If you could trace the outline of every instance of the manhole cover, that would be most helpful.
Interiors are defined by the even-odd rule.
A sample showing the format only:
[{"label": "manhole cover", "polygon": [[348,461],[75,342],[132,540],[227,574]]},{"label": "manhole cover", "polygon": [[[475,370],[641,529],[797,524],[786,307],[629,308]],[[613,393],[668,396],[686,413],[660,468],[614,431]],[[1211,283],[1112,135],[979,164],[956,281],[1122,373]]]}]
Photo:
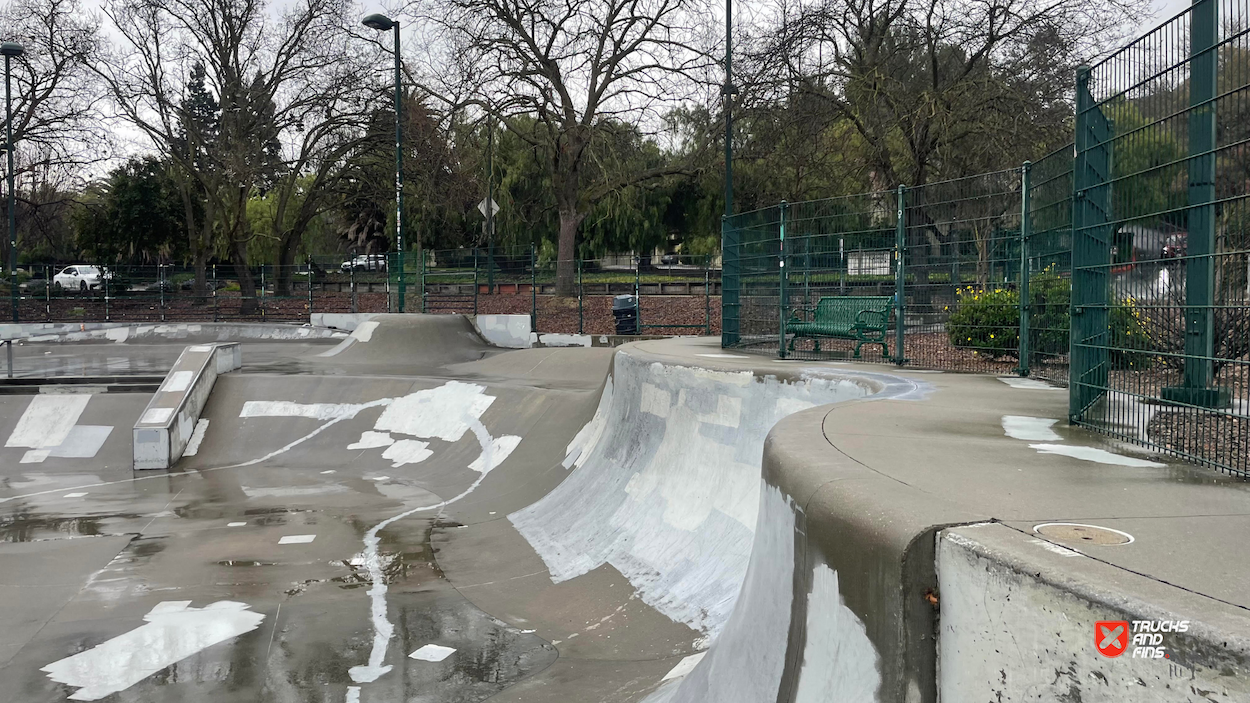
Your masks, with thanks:
[{"label": "manhole cover", "polygon": [[1046,523],[1034,526],[1034,531],[1039,534],[1053,539],[1077,543],[1108,545],[1115,545],[1131,543],[1135,540],[1130,534],[1114,529],[1085,524],[1069,523]]}]

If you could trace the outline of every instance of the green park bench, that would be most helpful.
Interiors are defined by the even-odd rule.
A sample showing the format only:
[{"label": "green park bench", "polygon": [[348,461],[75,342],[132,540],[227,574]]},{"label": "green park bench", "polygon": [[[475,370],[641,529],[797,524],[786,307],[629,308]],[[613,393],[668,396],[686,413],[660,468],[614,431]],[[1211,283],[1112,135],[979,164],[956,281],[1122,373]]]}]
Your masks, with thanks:
[{"label": "green park bench", "polygon": [[[821,298],[815,307],[796,308],[786,324],[786,332],[793,334],[788,349],[794,351],[795,341],[800,338],[810,338],[814,340],[814,351],[820,352],[820,338],[846,339],[856,341],[854,357],[859,359],[861,347],[865,344],[881,344],[885,358],[889,358],[889,350],[885,339],[893,298],[888,296],[826,296]],[[799,319],[799,311],[811,313],[810,320]]]}]

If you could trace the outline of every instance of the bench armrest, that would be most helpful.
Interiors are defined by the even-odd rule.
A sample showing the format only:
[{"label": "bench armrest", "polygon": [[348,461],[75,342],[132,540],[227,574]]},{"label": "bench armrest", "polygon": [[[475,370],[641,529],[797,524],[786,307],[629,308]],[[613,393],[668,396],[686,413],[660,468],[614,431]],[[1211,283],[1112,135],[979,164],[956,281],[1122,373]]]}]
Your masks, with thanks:
[{"label": "bench armrest", "polygon": [[880,320],[880,324],[883,326],[889,323],[889,311],[888,309],[884,311],[876,310],[863,310],[858,313],[856,319],[857,326],[858,325],[868,324],[868,321],[864,319],[866,315],[877,316]]},{"label": "bench armrest", "polygon": [[791,309],[791,313],[788,321],[793,322],[799,322],[806,321],[799,318],[799,313],[801,312],[806,313],[808,317],[815,312],[816,308],[813,306],[805,306],[801,307],[796,307]]}]

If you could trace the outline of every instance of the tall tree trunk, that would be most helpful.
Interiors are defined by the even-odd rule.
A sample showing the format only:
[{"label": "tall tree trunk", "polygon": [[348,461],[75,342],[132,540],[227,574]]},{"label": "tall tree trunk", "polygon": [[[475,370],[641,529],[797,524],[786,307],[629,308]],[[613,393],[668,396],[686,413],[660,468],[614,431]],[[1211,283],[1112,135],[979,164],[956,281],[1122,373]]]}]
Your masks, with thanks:
[{"label": "tall tree trunk", "polygon": [[566,207],[561,206],[559,210],[559,226],[558,251],[556,271],[556,295],[563,297],[569,297],[574,295],[576,268],[576,239],[578,228],[585,215],[576,211],[575,207],[570,206]]},{"label": "tall tree trunk", "polygon": [[247,240],[240,237],[234,237],[232,243],[232,262],[239,285],[241,298],[240,315],[252,315],[259,314],[261,309],[257,295],[256,285],[248,264]]},{"label": "tall tree trunk", "polygon": [[[281,297],[288,297],[292,295],[292,283],[295,266],[295,258],[300,237],[296,235],[295,227],[283,233],[279,241],[275,275],[275,295]],[[309,285],[311,285],[311,272],[310,274]]]}]

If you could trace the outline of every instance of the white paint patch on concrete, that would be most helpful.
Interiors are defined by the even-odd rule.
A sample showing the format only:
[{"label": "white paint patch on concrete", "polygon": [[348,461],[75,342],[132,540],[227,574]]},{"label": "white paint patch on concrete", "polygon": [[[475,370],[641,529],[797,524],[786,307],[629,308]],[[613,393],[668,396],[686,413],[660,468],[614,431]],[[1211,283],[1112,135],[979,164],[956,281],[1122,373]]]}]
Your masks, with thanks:
[{"label": "white paint patch on concrete", "polygon": [[397,468],[409,464],[419,463],[433,455],[433,451],[428,449],[429,443],[418,440],[405,439],[393,443],[382,453],[382,457],[392,461],[392,468]]},{"label": "white paint patch on concrete", "polygon": [[70,493],[66,493],[63,497],[68,498],[79,498],[84,497],[89,494],[86,492],[74,492]]},{"label": "white paint patch on concrete", "polygon": [[89,394],[34,395],[5,443],[5,447],[24,447],[34,449],[40,449],[58,446],[65,440],[85,409],[91,397]]},{"label": "white paint patch on concrete", "polygon": [[485,451],[475,460],[468,465],[470,469],[481,473],[486,469],[488,457],[493,461],[493,465],[497,466],[509,457],[523,439],[519,436],[504,435],[493,439],[492,446],[489,452]]},{"label": "white paint patch on concrete", "polygon": [[51,680],[78,688],[68,699],[88,701],[96,700],[124,690],[153,674],[202,650],[256,629],[264,619],[264,614],[250,612],[247,604],[230,601],[219,601],[199,609],[190,607],[190,601],[166,601],[158,604],[143,618],[147,624],[104,642],[92,648],[43,667]]},{"label": "white paint patch on concrete", "polygon": [[117,327],[108,329],[105,332],[105,338],[116,343],[122,343],[126,341],[130,333],[130,327]]},{"label": "white paint patch on concrete", "polygon": [[332,474],[336,473],[336,470],[326,470],[319,473],[324,474]]},{"label": "white paint patch on concrete", "polygon": [[[615,355],[612,385],[606,388],[597,414],[571,444],[564,465],[577,467],[562,483],[534,504],[507,516],[543,560],[554,582],[564,582],[609,563],[632,583],[642,600],[670,618],[712,637],[721,631],[733,610],[747,572],[760,502],[760,475],[764,441],[769,430],[785,415],[818,405],[866,397],[871,389],[847,377],[829,376],[786,382],[745,372],[718,371],[641,361],[622,350]],[[643,412],[644,394],[651,412]]]},{"label": "white paint patch on concrete", "polygon": [[390,477],[384,475],[382,476],[365,477],[367,481],[368,480],[379,482],[390,480]]},{"label": "white paint patch on concrete", "polygon": [[226,527],[240,527],[245,526],[248,524],[245,522],[229,522]]},{"label": "white paint patch on concrete", "polygon": [[409,658],[417,660],[432,662],[441,662],[457,651],[455,648],[434,644],[428,644],[421,647],[410,654]]},{"label": "white paint patch on concrete", "polygon": [[50,450],[44,449],[32,449],[24,453],[19,463],[41,463],[47,459]]},{"label": "white paint patch on concrete", "polygon": [[667,673],[662,677],[661,682],[684,677],[690,673],[695,667],[705,656],[707,652],[700,652],[685,657]]},{"label": "white paint patch on concrete", "polygon": [[48,457],[73,458],[94,458],[113,430],[113,426],[75,425],[61,444],[48,450]]},{"label": "white paint patch on concrete", "polygon": [[377,448],[393,445],[395,441],[388,433],[382,432],[364,431],[359,440],[354,443],[347,446],[347,450],[353,450]]},{"label": "white paint patch on concrete", "polygon": [[164,424],[171,418],[176,408],[167,408],[150,408],[141,416],[139,424]]},{"label": "white paint patch on concrete", "polygon": [[736,607],[704,658],[680,683],[670,700],[676,703],[757,703],[776,699],[784,670],[791,612],[794,573],[795,507],[780,490],[757,479],[762,488],[758,489],[760,521],[750,549],[751,559]]},{"label": "white paint patch on concrete", "polygon": [[210,421],[206,418],[199,418],[197,421],[191,436],[183,452],[183,456],[195,456],[198,452],[198,450],[202,443]]},{"label": "white paint patch on concrete", "polygon": [[592,336],[586,335],[549,333],[538,334],[538,342],[546,347],[583,347],[588,348],[592,346]]},{"label": "white paint patch on concrete", "polygon": [[420,391],[395,399],[383,412],[375,424],[374,430],[395,432],[423,438],[436,438],[451,442],[458,441],[468,429],[470,420],[478,420],[494,401],[494,396],[485,395],[485,387],[477,384],[452,381],[438,387]]},{"label": "white paint patch on concrete", "polygon": [[350,336],[358,341],[366,343],[370,342],[373,334],[380,324],[376,321],[370,320],[360,323],[352,332]]},{"label": "white paint patch on concrete", "polygon": [[190,388],[192,382],[195,376],[195,372],[187,370],[173,371],[169,374],[160,390],[164,392],[183,392]]},{"label": "white paint patch on concrete", "polygon": [[529,315],[521,315],[477,315],[472,319],[478,331],[487,342],[495,346],[505,348],[529,348],[531,344],[531,319]]},{"label": "white paint patch on concrete", "polygon": [[368,404],[330,403],[318,403],[306,404],[289,401],[246,401],[240,413],[240,418],[265,417],[298,417],[321,420],[352,417],[369,405],[386,404],[392,402],[390,398]]},{"label": "white paint patch on concrete", "polygon": [[671,403],[671,396],[668,391],[660,389],[649,383],[643,383],[641,391],[641,411],[663,418],[667,417]]},{"label": "white paint patch on concrete", "polygon": [[279,543],[280,545],[293,544],[305,544],[313,542],[317,535],[288,535],[280,538]]},{"label": "white paint patch on concrete", "polygon": [[1040,380],[1026,377],[996,377],[1002,382],[1016,389],[1042,390],[1061,391],[1066,389],[1052,385]]},{"label": "white paint patch on concrete", "polygon": [[[485,457],[483,470],[475,481],[461,493],[449,499],[411,508],[378,523],[365,534],[362,556],[368,568],[371,586],[368,592],[374,635],[368,663],[350,668],[349,675],[355,683],[369,683],[390,671],[391,665],[383,665],[390,640],[394,633],[394,627],[388,617],[386,595],[388,589],[382,569],[379,553],[380,532],[392,524],[417,513],[438,510],[457,502],[477,489],[489,473],[498,465],[493,456],[494,440],[478,417],[468,415],[477,405],[467,404],[464,421],[473,432]],[[493,396],[486,397],[493,401]]]},{"label": "white paint patch on concrete", "polygon": [[193,345],[189,347],[189,351],[196,352],[207,352],[212,351],[213,347],[209,345]]},{"label": "white paint patch on concrete", "polygon": [[597,445],[606,427],[612,398],[612,377],[609,376],[592,419],[578,432],[566,448],[566,457],[562,464],[566,469],[576,466],[580,467],[590,455],[590,450]]},{"label": "white paint patch on concrete", "polygon": [[812,575],[812,588],[808,598],[805,645],[794,703],[824,703],[828,701],[873,701],[881,684],[880,658],[867,634],[864,623],[846,604],[840,593],[837,572],[824,564],[817,564]]},{"label": "white paint patch on concrete", "polygon": [[361,686],[348,686],[345,699],[345,703],[360,703],[360,698]]},{"label": "white paint patch on concrete", "polygon": [[1103,449],[1093,447],[1051,444],[1030,444],[1029,446],[1041,453],[1059,455],[1092,462],[1138,468],[1162,468],[1167,465],[1161,463],[1129,457],[1113,453]]},{"label": "white paint patch on concrete", "polygon": [[1050,428],[1059,421],[1055,419],[1008,415],[1002,417],[1002,426],[1006,435],[1015,439],[1027,441],[1062,441],[1061,437]]}]

